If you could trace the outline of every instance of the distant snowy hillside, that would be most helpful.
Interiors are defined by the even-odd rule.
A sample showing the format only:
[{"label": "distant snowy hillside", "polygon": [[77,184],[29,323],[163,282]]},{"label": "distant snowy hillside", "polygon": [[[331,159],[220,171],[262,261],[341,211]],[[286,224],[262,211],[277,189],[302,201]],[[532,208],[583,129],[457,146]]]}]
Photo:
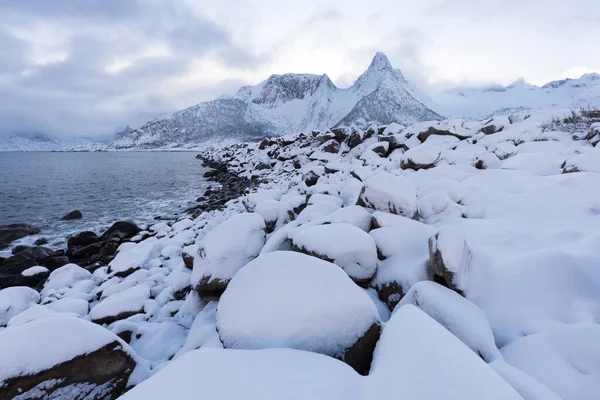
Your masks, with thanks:
[{"label": "distant snowy hillside", "polygon": [[58,140],[40,136],[32,136],[14,135],[6,138],[0,138],[0,151],[54,151],[69,148],[84,148],[86,149],[93,148],[100,145],[105,146],[105,144],[86,137],[77,137],[66,140]]},{"label": "distant snowy hillside", "polygon": [[372,124],[387,124],[395,122],[408,124],[428,120],[438,120],[442,117],[422,103],[428,101],[426,96],[407,81],[399,70],[394,70],[384,53],[377,53],[368,68],[351,87],[344,89],[337,88],[326,75],[296,74],[274,75],[256,86],[243,86],[234,96],[225,96],[209,102],[205,102],[152,121],[114,141],[114,148],[153,148],[188,147],[212,139],[248,139],[343,126],[365,127]]},{"label": "distant snowy hillside", "polygon": [[480,119],[493,115],[509,114],[515,112],[559,109],[600,107],[600,75],[595,73],[584,74],[580,79],[567,79],[550,82],[540,87],[529,84],[521,78],[510,85],[504,86],[499,85],[482,88],[459,88],[441,92],[434,96],[434,101],[438,105],[432,108],[445,115],[466,118]]}]

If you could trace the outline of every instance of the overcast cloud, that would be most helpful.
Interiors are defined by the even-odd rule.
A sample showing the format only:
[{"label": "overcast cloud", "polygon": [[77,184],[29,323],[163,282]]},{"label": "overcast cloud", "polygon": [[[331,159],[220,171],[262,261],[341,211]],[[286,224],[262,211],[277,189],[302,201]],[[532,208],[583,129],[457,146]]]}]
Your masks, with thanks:
[{"label": "overcast cloud", "polygon": [[234,93],[242,84],[256,84],[273,73],[297,72],[326,73],[340,86],[348,86],[365,69],[376,51],[384,51],[396,67],[401,68],[407,77],[432,90],[457,85],[508,84],[521,76],[535,84],[600,70],[600,54],[597,39],[600,35],[600,4],[595,0],[423,0],[322,1],[236,0],[0,0],[0,134],[19,132],[52,134],[57,136],[109,134],[126,125],[137,126],[155,117],[220,95]]}]

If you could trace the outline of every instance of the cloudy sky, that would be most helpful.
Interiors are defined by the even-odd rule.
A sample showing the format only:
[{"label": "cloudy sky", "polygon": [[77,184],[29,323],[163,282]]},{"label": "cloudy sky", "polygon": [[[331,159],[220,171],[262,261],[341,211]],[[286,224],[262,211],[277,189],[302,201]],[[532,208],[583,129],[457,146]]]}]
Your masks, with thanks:
[{"label": "cloudy sky", "polygon": [[459,85],[507,84],[521,77],[534,84],[600,70],[600,5],[597,0],[335,0],[0,0],[0,134],[19,132],[42,132],[59,136],[108,134],[125,125],[137,126],[155,117],[220,95],[234,93],[242,84],[255,84],[274,73],[296,72],[327,73],[338,86],[348,86],[367,67],[376,50],[385,52],[394,66],[402,69],[406,76],[430,90]]}]

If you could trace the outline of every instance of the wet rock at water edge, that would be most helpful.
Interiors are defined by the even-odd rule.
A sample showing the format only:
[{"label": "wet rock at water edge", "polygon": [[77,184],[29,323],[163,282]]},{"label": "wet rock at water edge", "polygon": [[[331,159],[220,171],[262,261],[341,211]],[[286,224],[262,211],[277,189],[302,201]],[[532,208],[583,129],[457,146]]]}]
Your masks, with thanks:
[{"label": "wet rock at water edge", "polygon": [[74,210],[61,217],[61,220],[70,220],[81,219],[83,216],[80,210]]},{"label": "wet rock at water edge", "polygon": [[23,223],[18,223],[16,224],[4,225],[0,225],[0,249],[3,249],[9,246],[9,244],[15,240],[22,238],[26,236],[33,235],[39,233],[40,229],[32,225]]}]

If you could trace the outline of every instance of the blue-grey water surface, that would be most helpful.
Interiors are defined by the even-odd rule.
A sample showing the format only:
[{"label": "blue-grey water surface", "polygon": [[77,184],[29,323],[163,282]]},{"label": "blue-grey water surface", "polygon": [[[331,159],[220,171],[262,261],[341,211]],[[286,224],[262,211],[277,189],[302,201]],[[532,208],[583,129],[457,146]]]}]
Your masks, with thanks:
[{"label": "blue-grey water surface", "polygon": [[[87,229],[100,233],[114,222],[121,219],[131,219],[142,225],[152,223],[156,215],[170,215],[183,212],[208,186],[202,175],[205,170],[192,152],[96,152],[78,153],[56,152],[0,152],[0,225],[23,222],[35,225],[43,230],[40,234],[23,239],[19,242],[28,244],[41,237],[49,238],[51,247],[62,247],[67,235]],[[84,219],[72,221],[61,221],[60,217],[76,208],[82,211]]]}]

